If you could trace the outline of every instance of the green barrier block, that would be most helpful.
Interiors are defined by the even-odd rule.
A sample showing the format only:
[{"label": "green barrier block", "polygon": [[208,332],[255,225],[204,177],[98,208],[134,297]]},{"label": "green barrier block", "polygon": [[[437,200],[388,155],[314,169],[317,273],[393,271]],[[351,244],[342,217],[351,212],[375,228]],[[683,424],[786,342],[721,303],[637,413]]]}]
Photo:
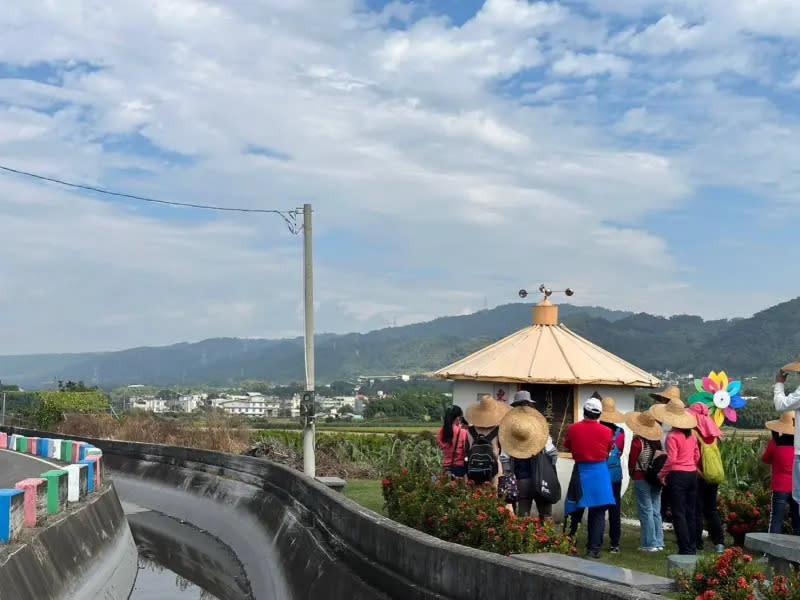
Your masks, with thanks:
[{"label": "green barrier block", "polygon": [[61,462],[72,463],[73,444],[73,440],[63,440],[61,448]]},{"label": "green barrier block", "polygon": [[16,451],[23,453],[28,453],[28,438],[22,435],[17,441],[17,446]]},{"label": "green barrier block", "polygon": [[68,471],[59,469],[45,472],[39,476],[47,481],[47,514],[54,515],[62,511],[66,504],[68,497]]}]

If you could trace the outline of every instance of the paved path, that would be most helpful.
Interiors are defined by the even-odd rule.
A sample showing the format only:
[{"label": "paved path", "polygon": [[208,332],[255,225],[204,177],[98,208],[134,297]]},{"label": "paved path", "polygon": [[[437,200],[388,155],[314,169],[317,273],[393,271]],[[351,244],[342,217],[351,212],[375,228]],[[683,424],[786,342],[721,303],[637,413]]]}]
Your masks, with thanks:
[{"label": "paved path", "polygon": [[60,468],[55,462],[51,462],[41,458],[12,451],[0,449],[0,489],[13,489],[16,483],[24,479],[32,477],[37,477],[44,472],[56,468]]}]

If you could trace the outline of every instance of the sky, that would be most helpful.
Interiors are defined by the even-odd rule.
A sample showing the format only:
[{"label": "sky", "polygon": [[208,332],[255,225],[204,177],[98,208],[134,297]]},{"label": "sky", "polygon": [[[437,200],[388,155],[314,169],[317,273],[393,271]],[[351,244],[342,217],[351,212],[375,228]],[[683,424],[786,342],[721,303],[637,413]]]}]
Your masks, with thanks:
[{"label": "sky", "polygon": [[[800,4],[794,0],[565,0],[561,2],[450,0],[204,0],[4,0],[0,29],[0,164],[74,182],[172,201],[285,210],[313,204],[317,331],[350,332],[410,323],[516,301],[519,288],[575,288],[571,302],[662,314],[691,313],[710,318],[745,316],[797,295],[788,278],[800,255],[793,225],[800,214]],[[283,337],[302,333],[302,242],[276,214],[207,213],[80,192],[0,172],[0,354],[109,350],[222,336]]]}]

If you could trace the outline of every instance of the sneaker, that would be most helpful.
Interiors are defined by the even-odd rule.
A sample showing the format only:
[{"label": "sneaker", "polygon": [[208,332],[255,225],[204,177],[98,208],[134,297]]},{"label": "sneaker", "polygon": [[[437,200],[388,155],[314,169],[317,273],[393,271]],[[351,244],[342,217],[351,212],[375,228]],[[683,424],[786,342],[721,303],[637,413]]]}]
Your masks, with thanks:
[{"label": "sneaker", "polygon": [[609,552],[612,554],[619,554],[620,552],[620,548],[617,546],[612,546],[611,548],[610,546]]},{"label": "sneaker", "polygon": [[599,559],[601,555],[599,550],[590,550],[588,551],[587,552],[587,558],[595,559]]},{"label": "sneaker", "polygon": [[642,546],[637,549],[639,550],[637,551],[650,553],[651,552],[655,552],[658,550],[654,547],[646,547]]},{"label": "sneaker", "polygon": [[715,546],[715,550],[717,554],[723,554],[725,551],[725,546],[722,544],[718,544]]},{"label": "sneaker", "polygon": [[661,552],[665,550],[665,547],[663,546],[657,546],[656,549],[656,551]]}]

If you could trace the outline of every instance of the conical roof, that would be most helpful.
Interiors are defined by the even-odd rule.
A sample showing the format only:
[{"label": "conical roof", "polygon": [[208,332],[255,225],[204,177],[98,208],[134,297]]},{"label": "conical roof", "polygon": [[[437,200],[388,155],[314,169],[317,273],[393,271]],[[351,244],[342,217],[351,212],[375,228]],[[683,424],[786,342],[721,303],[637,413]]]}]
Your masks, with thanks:
[{"label": "conical roof", "polygon": [[[659,387],[659,379],[596,345],[573,332],[563,324],[556,324],[557,314],[555,306],[543,303],[534,312],[536,323],[472,354],[436,372],[436,376],[446,379],[530,383],[616,385],[639,387]],[[547,307],[544,319],[542,305]]]}]

